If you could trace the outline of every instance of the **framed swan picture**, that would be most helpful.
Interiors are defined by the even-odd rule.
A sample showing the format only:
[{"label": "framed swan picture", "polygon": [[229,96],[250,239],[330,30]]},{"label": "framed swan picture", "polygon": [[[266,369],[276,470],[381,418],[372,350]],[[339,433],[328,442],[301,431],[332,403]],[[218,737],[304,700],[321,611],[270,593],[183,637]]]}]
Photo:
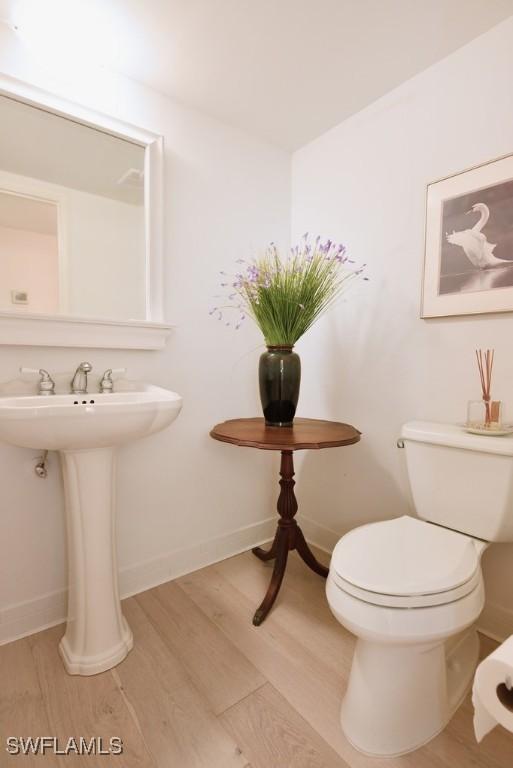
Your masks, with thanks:
[{"label": "framed swan picture", "polygon": [[421,317],[426,318],[459,315],[513,311],[513,154],[473,168],[429,184],[427,190],[425,257]]}]

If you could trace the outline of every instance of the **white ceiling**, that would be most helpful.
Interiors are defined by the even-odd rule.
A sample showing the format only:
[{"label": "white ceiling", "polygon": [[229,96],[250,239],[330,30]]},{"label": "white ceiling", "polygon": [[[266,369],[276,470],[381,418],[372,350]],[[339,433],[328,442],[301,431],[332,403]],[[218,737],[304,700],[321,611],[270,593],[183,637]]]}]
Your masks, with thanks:
[{"label": "white ceiling", "polygon": [[101,56],[101,62],[185,104],[290,150],[296,149],[513,13],[513,0],[43,0],[0,0],[3,16],[20,4],[40,10],[35,31],[38,35],[45,21],[59,31],[52,46],[66,39],[68,55],[75,46],[92,59]]}]

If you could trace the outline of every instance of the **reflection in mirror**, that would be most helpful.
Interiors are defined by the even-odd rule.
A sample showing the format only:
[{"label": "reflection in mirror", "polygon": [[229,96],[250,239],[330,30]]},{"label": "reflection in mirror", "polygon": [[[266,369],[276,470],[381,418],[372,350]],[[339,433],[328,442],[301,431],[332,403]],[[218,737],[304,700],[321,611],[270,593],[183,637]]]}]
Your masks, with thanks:
[{"label": "reflection in mirror", "polygon": [[145,320],[147,316],[144,190],[144,147],[91,127],[0,95],[0,311],[128,320]]},{"label": "reflection in mirror", "polygon": [[58,314],[60,310],[60,289],[58,236],[58,210],[55,203],[0,191],[0,310],[24,307],[36,313]]}]

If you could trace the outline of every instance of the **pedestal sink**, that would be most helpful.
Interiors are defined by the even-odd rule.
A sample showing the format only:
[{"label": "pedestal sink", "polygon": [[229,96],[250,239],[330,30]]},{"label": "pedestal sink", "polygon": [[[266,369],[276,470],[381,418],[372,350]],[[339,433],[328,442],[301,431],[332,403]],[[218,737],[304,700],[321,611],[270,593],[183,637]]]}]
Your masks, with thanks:
[{"label": "pedestal sink", "polygon": [[0,399],[0,439],[23,448],[59,450],[63,470],[66,506],[69,576],[68,617],[66,631],[60,643],[60,651],[65,667],[70,674],[93,675],[113,667],[125,657],[133,645],[132,633],[121,611],[117,575],[114,500],[115,489],[114,476],[116,446],[164,429],[176,418],[181,408],[182,398],[176,393],[157,387],[146,385],[140,391],[103,394],[5,397]]}]

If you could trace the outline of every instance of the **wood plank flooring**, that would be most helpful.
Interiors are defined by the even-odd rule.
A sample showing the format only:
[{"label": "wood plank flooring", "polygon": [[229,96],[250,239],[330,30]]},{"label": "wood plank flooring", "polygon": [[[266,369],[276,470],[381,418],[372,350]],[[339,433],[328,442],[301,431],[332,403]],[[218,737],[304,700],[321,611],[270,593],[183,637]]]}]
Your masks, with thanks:
[{"label": "wood plank flooring", "polygon": [[[28,765],[139,768],[511,768],[513,764],[513,736],[499,727],[478,746],[472,733],[472,707],[469,696],[444,732],[419,751],[397,759],[374,759],[363,756],[350,746],[339,727],[339,710],[350,667],[355,639],[332,618],[324,597],[324,581],[307,569],[292,552],[281,594],[272,613],[260,628],[252,627],[251,618],[266,589],[271,570],[248,552],[168,583],[124,601],[123,610],[134,632],[135,648],[117,669],[89,678],[67,676],[62,666],[56,646],[64,628],[58,627],[0,647],[0,768]],[[8,755],[5,750],[7,736],[49,736],[57,736],[64,745],[71,736],[89,738],[118,736],[123,740],[124,754],[105,756]],[[482,656],[491,652],[495,644],[482,637]]]}]

